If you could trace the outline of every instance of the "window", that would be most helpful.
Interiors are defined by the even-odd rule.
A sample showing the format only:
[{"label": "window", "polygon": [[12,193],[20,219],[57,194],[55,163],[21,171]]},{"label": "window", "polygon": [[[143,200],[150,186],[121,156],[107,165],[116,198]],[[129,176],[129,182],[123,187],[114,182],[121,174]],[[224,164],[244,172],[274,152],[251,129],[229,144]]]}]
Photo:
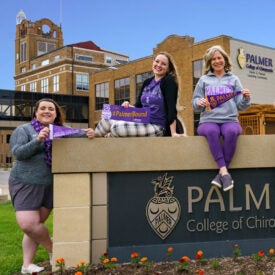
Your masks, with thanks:
[{"label": "window", "polygon": [[112,58],[108,56],[107,55],[105,62],[108,64],[112,64]]},{"label": "window", "polygon": [[115,80],[115,103],[116,105],[120,105],[124,102],[122,101],[130,101],[130,79],[128,76],[127,78],[123,78],[121,79]]},{"label": "window", "polygon": [[55,48],[55,44],[51,43],[44,42],[40,41],[38,41],[37,44],[37,54],[38,56],[51,51],[55,50],[56,46]]},{"label": "window", "polygon": [[34,81],[30,83],[30,92],[37,92],[37,83],[38,82]]},{"label": "window", "polygon": [[84,55],[76,54],[76,60],[81,61],[92,62],[93,61],[93,57],[92,56]]},{"label": "window", "polygon": [[48,93],[49,89],[48,84],[48,78],[43,78],[45,79],[41,79],[41,92],[44,93]]},{"label": "window", "polygon": [[9,134],[7,134],[6,137],[6,143],[9,144],[10,143],[10,139],[11,135]]},{"label": "window", "polygon": [[36,64],[31,64],[31,68],[32,70],[36,69]]},{"label": "window", "polygon": [[96,88],[95,103],[96,106],[95,107],[96,110],[102,110],[103,103],[104,104],[108,104],[109,102],[109,83],[107,82],[103,83],[101,83],[96,85],[95,88]]},{"label": "window", "polygon": [[58,55],[56,56],[54,56],[54,60],[55,62],[59,60],[60,60],[60,56]]},{"label": "window", "polygon": [[136,75],[136,100],[140,92],[144,81],[149,78],[153,76],[153,72],[152,71],[148,72]]},{"label": "window", "polygon": [[26,71],[26,67],[21,67],[21,73],[27,72]]},{"label": "window", "polygon": [[79,90],[85,90],[85,91],[89,90],[89,81],[88,74],[81,73],[77,73],[76,76],[76,89]]},{"label": "window", "polygon": [[22,91],[26,91],[26,85],[24,84],[25,85],[21,85],[20,90]]},{"label": "window", "polygon": [[44,66],[49,64],[49,59],[45,59],[47,60],[43,60],[41,63],[42,66]]},{"label": "window", "polygon": [[42,55],[42,54],[46,53],[46,42],[38,42],[38,55]]},{"label": "window", "polygon": [[[202,60],[197,60],[193,62],[193,92],[194,90],[196,85],[199,79],[203,74],[203,60],[201,59]],[[197,130],[199,123],[200,118],[200,114],[194,112],[194,134],[197,135]]]},{"label": "window", "polygon": [[21,43],[20,48],[20,62],[25,62],[27,58],[26,55],[26,42],[22,42],[24,43]]},{"label": "window", "polygon": [[194,90],[196,85],[200,77],[202,76],[203,72],[203,60],[201,59],[202,60],[197,60],[193,62],[193,92]]},{"label": "window", "polygon": [[54,77],[53,75],[53,92],[59,92],[59,75],[55,75]]},{"label": "window", "polygon": [[47,49],[48,51],[46,52],[50,52],[54,50],[55,50],[56,47],[55,44],[51,43],[47,43]]}]

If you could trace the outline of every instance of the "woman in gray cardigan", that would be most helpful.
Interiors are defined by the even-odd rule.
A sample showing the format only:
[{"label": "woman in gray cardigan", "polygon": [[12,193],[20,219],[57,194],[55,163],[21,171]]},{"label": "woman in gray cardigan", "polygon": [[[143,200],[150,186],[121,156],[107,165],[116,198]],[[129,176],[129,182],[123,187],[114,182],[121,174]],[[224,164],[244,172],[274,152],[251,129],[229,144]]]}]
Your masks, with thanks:
[{"label": "woman in gray cardigan", "polygon": [[[53,99],[45,98],[38,101],[35,107],[32,122],[17,126],[12,135],[10,141],[11,150],[16,160],[10,174],[9,183],[9,189],[18,224],[24,233],[22,244],[23,252],[23,265],[21,271],[22,274],[30,274],[42,271],[44,268],[33,264],[33,260],[39,244],[46,248],[50,255],[51,261],[52,249],[52,241],[47,228],[44,224],[50,214],[53,207],[53,176],[51,172],[52,143],[49,137],[50,131],[49,124],[62,126],[64,122],[64,117],[61,108]],[[77,136],[86,136],[91,138],[95,135],[93,129],[87,129],[81,134]]]}]

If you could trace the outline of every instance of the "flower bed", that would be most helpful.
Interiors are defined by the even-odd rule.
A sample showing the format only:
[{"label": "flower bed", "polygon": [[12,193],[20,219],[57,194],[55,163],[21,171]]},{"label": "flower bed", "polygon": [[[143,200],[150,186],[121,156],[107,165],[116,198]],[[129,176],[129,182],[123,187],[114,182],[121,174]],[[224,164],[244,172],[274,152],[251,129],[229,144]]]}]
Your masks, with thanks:
[{"label": "flower bed", "polygon": [[237,244],[233,247],[232,257],[209,259],[206,258],[202,250],[199,250],[194,257],[194,259],[191,259],[187,256],[183,256],[177,261],[170,261],[173,250],[172,246],[168,248],[165,256],[167,261],[156,263],[151,261],[146,257],[141,255],[137,252],[131,253],[129,262],[121,264],[117,263],[118,259],[115,257],[109,257],[108,253],[106,252],[101,255],[99,264],[90,264],[82,261],[76,264],[75,267],[66,267],[65,259],[61,258],[55,261],[56,271],[52,273],[49,262],[41,263],[40,265],[45,267],[45,271],[38,274],[43,275],[64,275],[90,275],[94,274],[101,275],[118,275],[122,274],[129,275],[148,274],[152,275],[171,274],[187,274],[210,275],[216,275],[220,274],[225,275],[275,275],[275,252],[272,247],[268,252],[260,251],[249,256],[241,256],[241,250]]}]

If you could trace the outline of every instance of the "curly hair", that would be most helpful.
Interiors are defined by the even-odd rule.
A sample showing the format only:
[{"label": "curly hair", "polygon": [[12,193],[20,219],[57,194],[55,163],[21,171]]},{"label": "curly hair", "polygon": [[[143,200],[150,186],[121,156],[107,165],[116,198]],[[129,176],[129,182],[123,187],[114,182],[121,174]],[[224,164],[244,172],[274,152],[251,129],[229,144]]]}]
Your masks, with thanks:
[{"label": "curly hair", "polygon": [[225,61],[225,65],[224,68],[225,72],[231,71],[232,67],[232,64],[229,56],[225,51],[220,45],[216,45],[214,46],[213,46],[207,50],[203,58],[204,60],[204,74],[206,74],[210,71],[212,71],[211,62],[212,59],[215,52],[218,51],[220,52],[223,57]]}]

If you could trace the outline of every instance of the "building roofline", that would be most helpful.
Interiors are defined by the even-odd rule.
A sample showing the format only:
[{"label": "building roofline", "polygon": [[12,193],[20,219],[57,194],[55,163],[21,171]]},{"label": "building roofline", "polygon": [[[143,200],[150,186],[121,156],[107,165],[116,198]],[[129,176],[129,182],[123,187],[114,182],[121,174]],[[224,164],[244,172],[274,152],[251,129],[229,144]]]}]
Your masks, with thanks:
[{"label": "building roofline", "polygon": [[74,43],[73,44],[69,44],[66,46],[71,47],[75,47],[87,49],[99,51],[101,51],[103,50],[92,41],[90,40],[87,41]]}]

